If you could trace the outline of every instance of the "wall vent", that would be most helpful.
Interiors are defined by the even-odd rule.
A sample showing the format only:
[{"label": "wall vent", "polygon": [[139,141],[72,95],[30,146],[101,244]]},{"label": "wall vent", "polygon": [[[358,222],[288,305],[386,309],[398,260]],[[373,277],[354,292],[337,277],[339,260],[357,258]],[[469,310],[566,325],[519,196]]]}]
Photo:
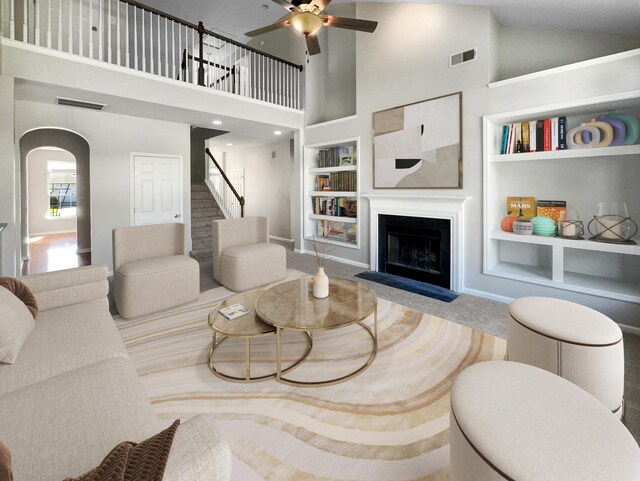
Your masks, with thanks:
[{"label": "wall vent", "polygon": [[59,105],[69,106],[82,108],[94,110],[103,110],[106,106],[106,104],[102,104],[98,103],[83,101],[80,100],[61,97],[56,97],[56,103]]},{"label": "wall vent", "polygon": [[450,67],[454,67],[470,61],[475,60],[477,55],[475,50],[477,49],[474,48],[458,53],[450,55]]}]

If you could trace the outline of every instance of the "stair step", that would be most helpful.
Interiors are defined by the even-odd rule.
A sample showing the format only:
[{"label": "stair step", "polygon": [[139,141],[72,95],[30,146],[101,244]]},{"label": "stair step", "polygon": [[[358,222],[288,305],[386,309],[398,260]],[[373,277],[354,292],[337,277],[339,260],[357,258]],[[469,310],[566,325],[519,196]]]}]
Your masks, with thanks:
[{"label": "stair step", "polygon": [[205,227],[210,230],[211,230],[211,224],[213,219],[212,219],[208,217],[196,217],[192,216],[191,224],[192,230],[197,227]]},{"label": "stair step", "polygon": [[204,251],[205,250],[212,250],[212,243],[211,239],[207,239],[203,238],[204,239],[192,239],[192,249],[196,251],[200,250]]},{"label": "stair step", "polygon": [[196,260],[200,262],[210,260],[212,257],[212,253],[211,249],[207,250],[193,250],[190,252],[190,256]]},{"label": "stair step", "polygon": [[200,207],[205,208],[209,208],[213,209],[218,207],[214,200],[211,198],[209,199],[199,199],[191,200],[191,205],[192,209]]},{"label": "stair step", "polygon": [[196,226],[192,226],[191,231],[191,235],[192,239],[201,238],[206,238],[211,239],[212,235],[212,229],[210,225]]},{"label": "stair step", "polygon": [[208,189],[205,191],[191,191],[191,198],[192,200],[197,199],[212,199],[213,201],[213,197],[211,194]]}]

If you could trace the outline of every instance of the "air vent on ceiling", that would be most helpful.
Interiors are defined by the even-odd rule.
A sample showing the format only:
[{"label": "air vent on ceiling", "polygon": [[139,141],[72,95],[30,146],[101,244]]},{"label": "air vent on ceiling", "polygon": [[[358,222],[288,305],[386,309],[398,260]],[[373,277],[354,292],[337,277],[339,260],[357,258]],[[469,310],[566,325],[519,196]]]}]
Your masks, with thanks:
[{"label": "air vent on ceiling", "polygon": [[56,97],[56,103],[59,105],[70,106],[88,109],[95,110],[103,110],[106,106],[106,104],[102,104],[98,103],[83,101],[80,100],[61,97]]},{"label": "air vent on ceiling", "polygon": [[450,67],[458,66],[462,64],[476,59],[476,49],[474,48],[458,53],[450,55]]}]

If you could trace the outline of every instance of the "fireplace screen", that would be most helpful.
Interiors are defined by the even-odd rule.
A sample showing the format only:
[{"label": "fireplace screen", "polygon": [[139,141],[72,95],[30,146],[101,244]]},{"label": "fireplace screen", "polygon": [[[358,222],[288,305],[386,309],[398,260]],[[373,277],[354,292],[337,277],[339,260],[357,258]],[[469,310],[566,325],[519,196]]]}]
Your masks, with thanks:
[{"label": "fireplace screen", "polygon": [[387,243],[388,250],[387,255],[387,264],[421,271],[432,274],[440,274],[440,239],[420,235],[392,233],[388,234]]}]

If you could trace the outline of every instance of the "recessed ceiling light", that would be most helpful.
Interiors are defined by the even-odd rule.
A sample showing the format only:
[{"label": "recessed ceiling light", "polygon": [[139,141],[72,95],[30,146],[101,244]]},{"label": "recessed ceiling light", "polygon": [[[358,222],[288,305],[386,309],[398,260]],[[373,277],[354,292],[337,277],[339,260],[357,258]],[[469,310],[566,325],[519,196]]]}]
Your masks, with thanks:
[{"label": "recessed ceiling light", "polygon": [[233,144],[231,143],[227,143],[226,146],[233,146]]},{"label": "recessed ceiling light", "polygon": [[277,130],[273,132],[275,133],[273,134],[277,135],[281,135],[282,133],[282,131]]},{"label": "recessed ceiling light", "polygon": [[222,123],[222,121],[220,120],[214,120],[212,123],[215,125],[221,125]]}]

